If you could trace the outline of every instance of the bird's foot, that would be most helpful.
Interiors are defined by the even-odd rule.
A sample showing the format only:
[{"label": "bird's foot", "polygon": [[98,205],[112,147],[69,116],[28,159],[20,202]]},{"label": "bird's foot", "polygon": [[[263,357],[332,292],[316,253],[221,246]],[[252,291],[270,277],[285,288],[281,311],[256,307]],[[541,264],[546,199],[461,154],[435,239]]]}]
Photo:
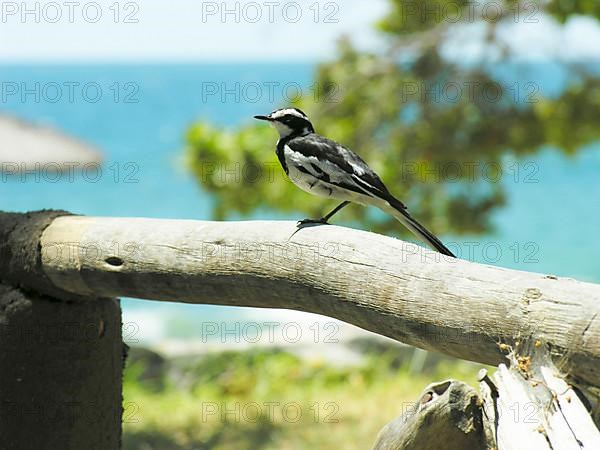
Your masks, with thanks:
[{"label": "bird's foot", "polygon": [[318,224],[328,224],[327,220],[325,218],[322,218],[318,219],[306,219],[298,221],[298,225]]}]

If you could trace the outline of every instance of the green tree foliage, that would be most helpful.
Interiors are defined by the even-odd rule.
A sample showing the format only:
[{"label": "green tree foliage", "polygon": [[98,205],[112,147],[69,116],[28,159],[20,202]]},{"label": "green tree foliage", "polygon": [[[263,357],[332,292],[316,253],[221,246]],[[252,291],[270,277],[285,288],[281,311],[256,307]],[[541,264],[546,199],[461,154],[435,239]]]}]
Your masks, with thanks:
[{"label": "green tree foliage", "polygon": [[[492,172],[502,167],[507,155],[522,160],[545,146],[553,146],[571,154],[599,137],[600,79],[583,64],[565,64],[569,74],[567,86],[555,97],[542,97],[535,79],[518,85],[497,76],[495,68],[513,61],[513,51],[500,36],[502,26],[511,22],[535,21],[546,15],[561,23],[576,14],[600,17],[598,2],[594,0],[554,0],[534,4],[530,1],[505,0],[501,18],[487,10],[487,17],[468,0],[392,0],[389,14],[378,25],[387,46],[379,53],[359,51],[345,38],[340,41],[337,59],[317,67],[315,79],[321,90],[318,98],[301,97],[297,105],[308,113],[319,132],[341,142],[358,153],[379,173],[390,190],[408,205],[413,214],[438,233],[484,232],[490,229],[490,214],[505,203],[505,187]],[[276,132],[262,123],[246,125],[236,130],[221,129],[206,123],[197,123],[188,132],[188,160],[202,187],[215,195],[215,217],[222,220],[232,214],[247,215],[261,207],[283,212],[299,212],[308,217],[318,217],[335,205],[333,201],[310,196],[292,185],[279,167],[274,151]],[[482,27],[486,58],[466,64],[444,56],[444,44],[466,26],[478,21]],[[393,219],[367,208],[352,206],[340,214],[365,228],[390,233],[402,230]],[[237,162],[244,171],[238,182],[233,182],[219,170],[233,167]]]}]

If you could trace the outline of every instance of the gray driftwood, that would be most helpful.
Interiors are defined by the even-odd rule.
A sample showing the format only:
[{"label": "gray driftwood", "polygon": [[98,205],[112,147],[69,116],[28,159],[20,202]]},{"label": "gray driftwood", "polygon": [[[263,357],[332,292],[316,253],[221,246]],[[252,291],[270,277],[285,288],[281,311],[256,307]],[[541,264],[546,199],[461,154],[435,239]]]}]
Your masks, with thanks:
[{"label": "gray driftwood", "polygon": [[479,397],[473,389],[464,383],[453,380],[447,380],[442,382],[431,384],[425,388],[418,401],[411,404],[405,404],[404,413],[382,429],[372,450],[480,450],[485,449],[485,435],[483,430],[482,413]]},{"label": "gray driftwood", "polygon": [[463,383],[451,380],[429,385],[416,403],[404,407],[405,412],[382,429],[373,448],[377,450],[519,450],[527,449],[544,450],[576,450],[600,448],[600,433],[594,423],[586,405],[572,387],[565,383],[560,372],[553,363],[544,345],[538,340],[533,340],[525,346],[522,341],[515,344],[508,356],[509,365],[501,364],[491,380],[485,368],[480,371],[480,395]]},{"label": "gray driftwood", "polygon": [[496,409],[494,414],[498,417],[496,432],[498,448],[502,450],[520,450],[526,448],[545,450],[575,450],[600,448],[600,433],[596,427],[588,410],[574,389],[563,380],[564,375],[553,363],[541,341],[530,341],[525,344],[521,342],[516,343],[509,356],[509,368],[502,363],[494,375],[494,379],[499,394],[494,405],[487,404],[486,410]]},{"label": "gray driftwood", "polygon": [[[450,258],[403,241],[366,232],[333,226],[317,226],[298,229],[294,222],[221,222],[65,216],[50,221],[32,255],[11,254],[2,268],[7,281],[46,293],[47,289],[76,297],[131,297],[180,302],[295,309],[331,316],[411,345],[469,360],[495,365],[505,361],[498,343],[511,343],[520,337],[541,336],[551,345],[554,358],[561,360],[561,370],[583,384],[598,385],[600,378],[600,286],[554,276],[503,269]],[[0,235],[6,234],[9,249],[19,249],[27,239],[29,217],[5,214],[0,217]],[[28,264],[38,269],[23,272],[22,267]]]}]

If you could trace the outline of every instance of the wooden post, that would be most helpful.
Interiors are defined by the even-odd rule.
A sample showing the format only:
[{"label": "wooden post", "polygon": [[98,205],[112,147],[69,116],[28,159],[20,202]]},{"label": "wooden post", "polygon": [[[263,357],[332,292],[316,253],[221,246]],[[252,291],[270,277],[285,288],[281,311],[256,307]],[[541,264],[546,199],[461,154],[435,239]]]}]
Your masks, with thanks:
[{"label": "wooden post", "polygon": [[[26,291],[0,283],[0,449],[23,450],[57,449],[64,450],[119,450],[121,437],[122,370],[124,358],[124,346],[121,339],[121,321],[120,306],[118,300],[78,297],[78,301],[64,301],[60,295],[56,298],[35,294],[31,289],[35,284]],[[0,227],[0,242],[4,243],[0,266],[8,267],[8,262],[21,263],[20,272],[27,279],[44,283],[40,269],[39,239],[48,217],[32,215],[26,220],[22,220],[13,221],[10,227]],[[30,245],[11,246],[18,237],[19,241],[27,235],[31,237]]]},{"label": "wooden post", "polygon": [[490,401],[484,396],[485,411],[493,411],[496,423],[496,439],[498,448],[502,450],[520,450],[526,448],[533,448],[541,450],[551,450],[555,449],[574,450],[600,448],[600,433],[582,399],[587,403],[588,399],[579,396],[574,389],[563,380],[564,376],[551,360],[548,350],[541,340],[516,341],[508,356],[508,365],[501,364],[493,377],[498,395]]}]

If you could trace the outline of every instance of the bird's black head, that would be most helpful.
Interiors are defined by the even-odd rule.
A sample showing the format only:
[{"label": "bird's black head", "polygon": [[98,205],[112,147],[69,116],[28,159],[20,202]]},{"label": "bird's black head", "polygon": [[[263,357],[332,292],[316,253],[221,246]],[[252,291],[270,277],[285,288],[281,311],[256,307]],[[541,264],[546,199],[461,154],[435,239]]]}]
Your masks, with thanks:
[{"label": "bird's black head", "polygon": [[309,134],[315,132],[314,128],[310,121],[304,112],[297,108],[282,108],[274,111],[267,116],[258,115],[253,117],[257,119],[268,121],[278,130],[281,138],[287,137],[291,135],[296,135],[296,136]]}]

